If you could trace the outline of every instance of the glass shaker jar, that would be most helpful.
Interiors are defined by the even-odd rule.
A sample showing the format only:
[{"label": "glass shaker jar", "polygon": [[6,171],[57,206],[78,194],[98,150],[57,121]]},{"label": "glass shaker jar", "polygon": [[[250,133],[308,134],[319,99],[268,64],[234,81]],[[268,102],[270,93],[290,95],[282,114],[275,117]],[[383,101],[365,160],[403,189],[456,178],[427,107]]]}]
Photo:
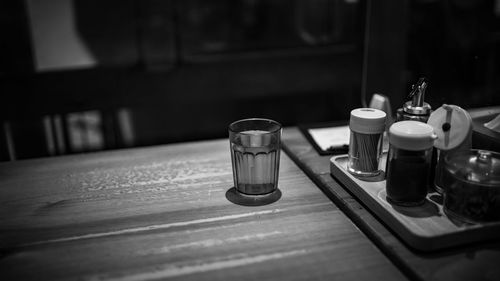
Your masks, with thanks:
[{"label": "glass shaker jar", "polygon": [[351,111],[350,121],[349,125],[350,131],[350,136],[348,156],[347,170],[356,177],[370,177],[379,175],[381,173],[380,160],[382,152],[383,138],[383,133],[385,129],[386,113],[378,109],[366,108],[359,108]]},{"label": "glass shaker jar", "polygon": [[427,191],[430,173],[433,144],[436,137],[432,126],[418,121],[401,121],[393,124],[389,130],[389,148],[386,165],[386,184],[387,200],[393,204],[403,206],[417,206],[423,204],[427,195]]}]

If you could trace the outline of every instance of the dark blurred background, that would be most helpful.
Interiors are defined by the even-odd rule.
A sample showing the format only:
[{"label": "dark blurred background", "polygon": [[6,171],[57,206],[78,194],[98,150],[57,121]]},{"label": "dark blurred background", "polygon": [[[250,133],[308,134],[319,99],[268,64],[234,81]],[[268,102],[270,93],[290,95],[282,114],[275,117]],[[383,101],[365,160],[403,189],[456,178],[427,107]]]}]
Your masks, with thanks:
[{"label": "dark blurred background", "polygon": [[500,0],[404,0],[400,1],[326,0],[106,0],[2,0],[0,4],[0,81],[1,105],[0,161],[118,148],[227,137],[227,124],[238,119],[250,117],[272,118],[286,126],[343,120],[347,120],[351,109],[366,105],[374,92],[389,96],[394,111],[401,106],[413,83],[423,76],[429,79],[427,98],[434,109],[444,103],[456,104],[466,108],[500,105]]}]

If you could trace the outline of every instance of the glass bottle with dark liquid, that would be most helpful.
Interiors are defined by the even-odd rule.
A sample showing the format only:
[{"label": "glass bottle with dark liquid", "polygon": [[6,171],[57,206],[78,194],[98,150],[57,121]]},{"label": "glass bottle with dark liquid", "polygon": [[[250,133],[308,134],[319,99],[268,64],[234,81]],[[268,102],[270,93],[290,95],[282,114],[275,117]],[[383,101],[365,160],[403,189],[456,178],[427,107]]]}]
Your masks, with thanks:
[{"label": "glass bottle with dark liquid", "polygon": [[431,126],[422,122],[414,121],[401,121],[393,124],[389,130],[389,141],[390,145],[387,159],[386,176],[386,184],[387,200],[393,204],[403,206],[417,206],[423,204],[426,198],[429,180],[430,168],[433,143],[436,137]]},{"label": "glass bottle with dark liquid", "polygon": [[389,201],[398,205],[410,206],[421,205],[426,198],[428,186],[428,179],[430,172],[431,150],[417,151],[406,150],[402,149],[392,148],[389,152],[386,172],[387,180],[387,194]]}]

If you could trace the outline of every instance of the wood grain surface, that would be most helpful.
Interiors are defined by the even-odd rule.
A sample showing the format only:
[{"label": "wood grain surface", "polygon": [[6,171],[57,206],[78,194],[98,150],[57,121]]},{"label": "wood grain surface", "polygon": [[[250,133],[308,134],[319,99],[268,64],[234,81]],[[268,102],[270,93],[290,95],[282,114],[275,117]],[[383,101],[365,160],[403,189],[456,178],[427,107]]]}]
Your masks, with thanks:
[{"label": "wood grain surface", "polygon": [[413,250],[409,247],[393,233],[384,221],[380,220],[372,213],[336,179],[330,175],[330,156],[320,156],[309,143],[297,128],[290,128],[285,131],[284,138],[284,149],[303,170],[329,197],[378,247],[383,252],[412,280],[500,280],[500,242],[491,242],[486,241],[466,246],[450,248],[429,253]]},{"label": "wood grain surface", "polygon": [[4,163],[0,164],[0,280],[155,280],[159,279],[198,280],[396,280],[407,279],[401,272],[318,188],[286,155],[282,153],[279,186],[283,197],[269,205],[248,207],[234,204],[226,199],[225,194],[233,185],[228,140],[210,141],[113,151]]}]

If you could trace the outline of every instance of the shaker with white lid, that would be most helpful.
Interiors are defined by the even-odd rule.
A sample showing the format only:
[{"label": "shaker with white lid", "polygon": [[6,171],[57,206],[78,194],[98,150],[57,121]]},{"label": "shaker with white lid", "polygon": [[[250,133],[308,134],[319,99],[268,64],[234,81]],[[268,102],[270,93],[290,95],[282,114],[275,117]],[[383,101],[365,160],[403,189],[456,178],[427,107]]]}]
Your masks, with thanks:
[{"label": "shaker with white lid", "polygon": [[426,198],[431,164],[431,159],[434,141],[436,138],[433,128],[429,125],[418,121],[401,121],[393,124],[389,130],[389,148],[386,166],[386,184],[387,200],[392,204],[404,206],[417,206],[423,204]]},{"label": "shaker with white lid", "polygon": [[351,111],[349,127],[351,132],[349,146],[347,170],[352,174],[358,177],[371,177],[379,175],[382,170],[380,166],[380,160],[382,153],[383,137],[383,133],[385,129],[386,121],[386,113],[381,110],[369,108],[359,108]]}]

